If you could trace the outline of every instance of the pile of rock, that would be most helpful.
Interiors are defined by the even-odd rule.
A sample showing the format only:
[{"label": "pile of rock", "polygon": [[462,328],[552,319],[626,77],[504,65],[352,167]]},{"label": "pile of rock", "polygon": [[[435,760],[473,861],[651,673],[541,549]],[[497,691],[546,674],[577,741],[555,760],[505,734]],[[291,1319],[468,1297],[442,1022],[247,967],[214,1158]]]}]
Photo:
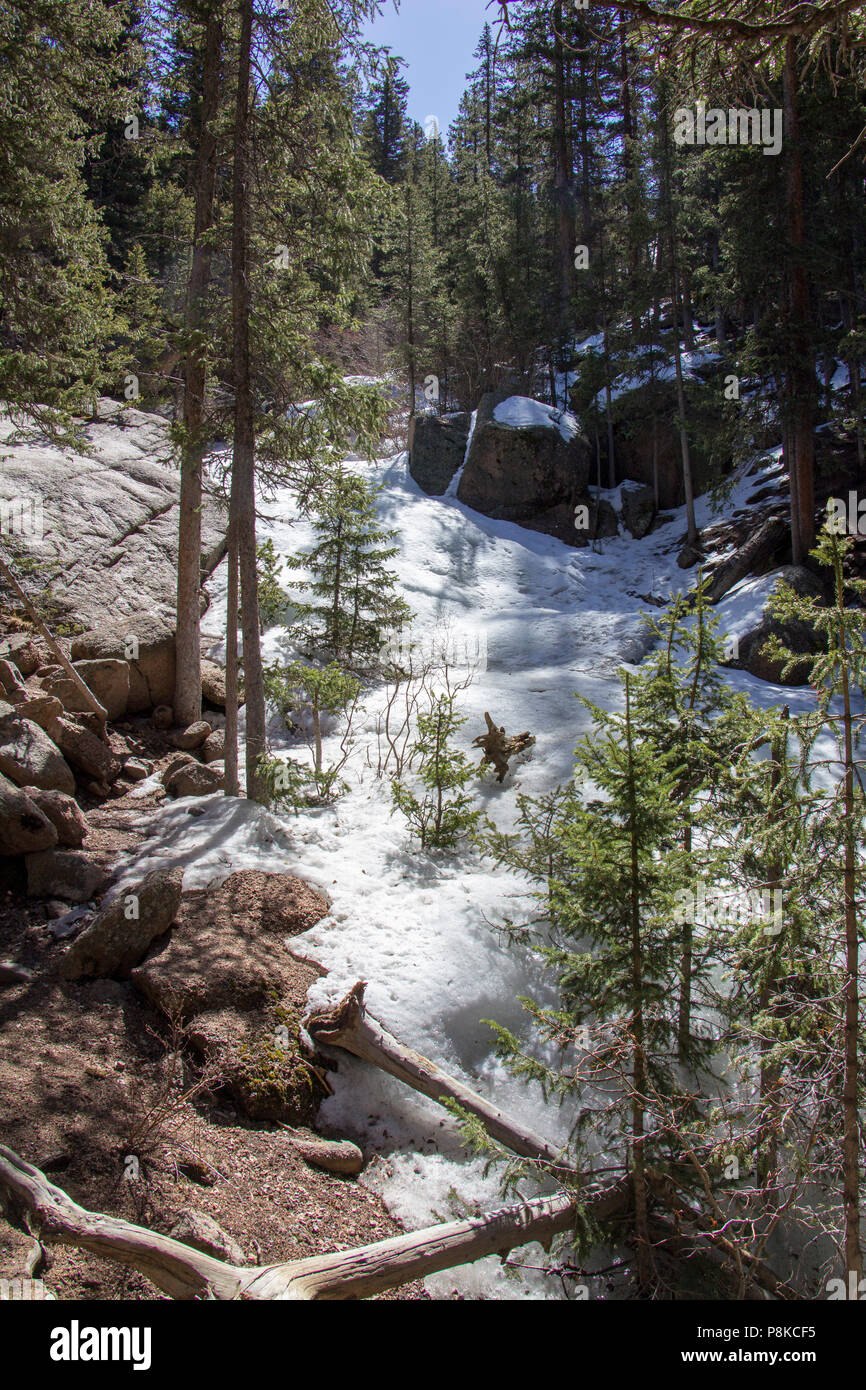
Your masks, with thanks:
[{"label": "pile of rock", "polygon": [[[104,735],[98,717],[89,710],[80,690],[41,637],[22,632],[0,640],[0,856],[24,856],[28,895],[78,904],[98,896],[108,883],[104,870],[82,851],[88,825],[74,797],[80,791],[98,799],[122,794],[154,772],[154,764],[140,756],[116,728]],[[75,669],[106,710],[111,723],[151,712],[155,728],[169,730],[175,722],[171,706],[175,677],[175,639],[172,627],[162,618],[140,613],[124,617],[73,639],[66,651]],[[205,795],[224,786],[224,733],[215,726],[225,718],[218,712],[169,738],[179,751],[162,782],[171,795]],[[203,662],[203,693],[213,706],[225,705],[224,675],[213,662]]]}]

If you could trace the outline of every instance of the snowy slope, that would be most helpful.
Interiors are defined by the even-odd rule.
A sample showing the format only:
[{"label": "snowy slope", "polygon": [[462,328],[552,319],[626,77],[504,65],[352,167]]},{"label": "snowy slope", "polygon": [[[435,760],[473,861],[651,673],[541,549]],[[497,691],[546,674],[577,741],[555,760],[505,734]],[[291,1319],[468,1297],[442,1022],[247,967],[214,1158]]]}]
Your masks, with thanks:
[{"label": "snowy slope", "polygon": [[[392,816],[388,788],[366,763],[381,694],[373,690],[367,700],[359,741],[346,773],[352,790],[335,807],[286,818],[217,796],[197,803],[205,814],[190,817],[188,801],[164,807],[152,816],[153,850],[124,866],[124,879],[165,860],[190,864],[188,886],[198,885],[242,867],[291,870],[323,887],[332,899],[332,914],[292,946],[320,961],[330,973],[313,988],[312,1004],[335,1001],[358,979],[368,980],[368,1007],[398,1036],[557,1141],[566,1137],[567,1116],[544,1107],[538,1095],[509,1078],[491,1054],[487,1017],[524,1032],[518,995],[540,991],[535,964],[501,945],[494,923],[526,912],[525,884],[474,856],[430,858],[409,844],[401,816]],[[468,721],[461,734],[465,750],[482,730],[485,709],[511,732],[529,729],[538,737],[531,756],[500,786],[485,780],[478,801],[502,829],[513,824],[516,791],[538,794],[570,776],[574,744],[589,722],[576,691],[609,708],[618,698],[617,667],[647,653],[640,615],[653,610],[644,597],[665,597],[695,581],[675,565],[685,527],[682,512],[641,542],[623,536],[606,540],[602,553],[573,549],[553,538],[474,513],[452,497],[428,498],[409,477],[405,453],[375,466],[352,463],[381,482],[380,513],[397,532],[401,552],[394,563],[423,637],[446,622],[485,666],[459,701]],[[411,1227],[498,1200],[497,1181],[460,1147],[446,1112],[363,1064],[342,1060],[334,1094],[321,1116],[337,1132],[357,1137],[381,1156],[369,1165],[364,1180],[381,1191],[392,1212]],[[470,1297],[560,1297],[559,1283],[528,1270],[514,1283],[495,1259],[430,1279],[431,1292],[441,1295],[455,1289]],[[303,550],[310,531],[294,519],[291,496],[282,493],[264,507],[270,517],[262,529],[281,554]],[[223,568],[212,579],[213,604],[204,626],[218,633],[225,619]],[[728,506],[739,510],[764,479],[752,477],[738,485]],[[285,632],[272,628],[264,639],[266,662],[285,650]],[[779,703],[783,692],[738,673],[735,680]],[[290,746],[276,719],[270,733],[276,748]],[[709,502],[698,500],[699,525],[710,520]]]}]

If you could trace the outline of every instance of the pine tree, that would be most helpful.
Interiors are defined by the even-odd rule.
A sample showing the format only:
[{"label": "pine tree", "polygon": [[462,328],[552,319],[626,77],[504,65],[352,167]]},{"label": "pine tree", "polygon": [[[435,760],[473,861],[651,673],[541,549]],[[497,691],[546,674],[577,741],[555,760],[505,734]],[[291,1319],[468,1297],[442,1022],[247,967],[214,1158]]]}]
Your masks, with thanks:
[{"label": "pine tree", "polygon": [[106,235],[88,195],[83,173],[89,131],[83,112],[93,121],[109,122],[123,65],[109,58],[120,33],[121,7],[95,6],[84,0],[11,0],[0,21],[0,276],[4,288],[0,308],[0,397],[16,415],[55,419],[50,412],[87,411],[106,382],[105,363],[115,322],[107,278]]},{"label": "pine tree", "polygon": [[[819,696],[815,738],[826,723],[837,740],[842,779],[823,813],[822,843],[833,847],[826,863],[828,896],[827,905],[845,961],[844,1005],[840,1025],[842,1058],[841,1075],[842,1146],[841,1158],[844,1256],[846,1277],[858,1284],[864,1273],[860,1227],[860,979],[860,910],[857,876],[862,875],[860,852],[866,820],[866,803],[857,752],[864,717],[855,713],[855,692],[866,693],[866,582],[845,576],[845,559],[852,547],[852,537],[840,536],[836,527],[828,522],[813,553],[816,561],[830,571],[833,584],[833,600],[826,608],[782,585],[773,607],[777,617],[810,623],[826,643],[826,653],[813,660],[810,679]],[[798,662],[777,638],[767,645],[774,656],[787,655],[786,672]],[[857,609],[846,605],[848,590],[859,602]],[[831,704],[835,696],[842,704],[838,714]]]},{"label": "pine tree", "polygon": [[265,688],[268,699],[288,723],[298,716],[308,715],[311,725],[310,736],[313,758],[311,779],[300,776],[294,767],[288,770],[290,775],[286,776],[286,762],[264,760],[262,772],[272,794],[280,801],[282,791],[297,810],[299,789],[309,803],[311,787],[318,802],[328,802],[345,787],[337,780],[344,761],[326,769],[323,757],[323,716],[347,716],[357,703],[360,691],[360,681],[345,672],[334,662],[321,668],[297,662],[284,666],[271,666],[265,670]]},{"label": "pine tree", "polygon": [[312,597],[295,603],[299,616],[292,635],[307,654],[325,657],[348,670],[369,673],[377,669],[380,652],[390,631],[400,628],[411,617],[408,607],[395,591],[395,577],[386,564],[398,551],[386,543],[397,533],[384,530],[377,520],[374,489],[362,478],[339,467],[317,492],[312,519],[317,540],[311,552],[286,559],[289,569],[306,569],[310,577],[296,582],[295,589]]},{"label": "pine tree", "polygon": [[[618,1164],[632,1173],[635,1194],[633,1224],[637,1288],[644,1296],[651,1291],[655,1277],[649,1228],[647,1168],[672,1157],[693,1105],[671,1061],[677,1038],[676,988],[680,957],[675,912],[676,895],[690,884],[690,865],[676,845],[680,814],[676,803],[677,769],[674,758],[648,738],[641,739],[634,711],[640,700],[641,680],[623,673],[624,713],[611,715],[584,700],[593,717],[593,729],[577,745],[577,774],[548,823],[549,853],[537,856],[544,875],[540,897],[547,919],[521,928],[519,939],[530,944],[555,978],[561,1001],[558,1008],[524,1000],[540,1043],[560,1049],[561,1066],[521,1042],[512,1032],[495,1024],[499,1051],[516,1074],[539,1083],[545,1094],[562,1104],[579,1095],[580,1105],[572,1121],[569,1157],[578,1173],[590,1171],[594,1152],[614,1153]],[[697,1046],[688,1053],[689,1062],[698,1059]]]},{"label": "pine tree", "polygon": [[471,809],[472,800],[465,789],[474,776],[474,769],[467,756],[452,746],[453,736],[466,721],[456,710],[453,695],[433,692],[427,709],[418,715],[415,741],[410,749],[409,766],[415,769],[391,780],[392,802],[406,818],[423,849],[451,848],[475,828],[482,812]]}]

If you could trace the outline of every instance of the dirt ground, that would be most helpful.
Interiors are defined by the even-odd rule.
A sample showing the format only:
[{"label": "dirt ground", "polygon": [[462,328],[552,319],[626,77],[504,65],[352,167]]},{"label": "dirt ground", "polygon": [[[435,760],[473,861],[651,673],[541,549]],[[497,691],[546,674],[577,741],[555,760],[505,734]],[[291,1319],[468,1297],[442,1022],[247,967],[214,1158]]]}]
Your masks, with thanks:
[{"label": "dirt ground", "polygon": [[[309,1167],[297,1155],[279,1125],[246,1119],[223,1090],[186,1100],[182,1094],[197,1078],[195,1055],[190,1051],[171,1069],[172,1039],[165,1023],[130,983],[105,979],[72,984],[56,977],[56,963],[64,949],[50,937],[45,903],[26,898],[22,863],[0,859],[0,959],[10,958],[33,973],[28,981],[0,987],[0,1142],[40,1168],[78,1203],[167,1233],[183,1210],[207,1213],[237,1241],[250,1263],[272,1263],[377,1241],[401,1232],[377,1198],[354,1179],[334,1176]],[[153,1300],[164,1296],[141,1274],[68,1247],[50,1246],[37,1274],[58,1299]],[[80,798],[90,828],[84,849],[107,865],[143,843],[142,815],[156,800],[126,795],[100,802]],[[0,1216],[0,1279],[21,1279],[32,1238]],[[119,728],[129,747],[151,760],[165,761],[176,751],[144,720]],[[387,1299],[426,1299],[422,1285],[412,1284],[381,1296]],[[298,960],[298,987],[305,990],[318,971],[309,962]],[[127,1161],[132,1147],[143,1156],[137,1166]]]}]

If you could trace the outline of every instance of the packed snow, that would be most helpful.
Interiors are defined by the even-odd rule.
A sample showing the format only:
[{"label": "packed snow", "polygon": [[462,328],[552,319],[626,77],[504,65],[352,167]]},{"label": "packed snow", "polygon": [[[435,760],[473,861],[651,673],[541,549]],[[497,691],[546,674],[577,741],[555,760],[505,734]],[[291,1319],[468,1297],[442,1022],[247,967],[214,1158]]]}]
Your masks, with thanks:
[{"label": "packed snow", "polygon": [[557,429],[564,441],[568,442],[579,433],[579,423],[573,415],[531,398],[519,396],[511,396],[496,406],[493,411],[495,422],[516,428],[540,428]]},{"label": "packed snow", "polygon": [[[530,994],[551,1003],[550,988],[533,959],[505,946],[496,924],[526,915],[528,883],[472,853],[429,855],[410,842],[401,815],[392,811],[387,777],[377,778],[376,718],[383,692],[371,689],[344,776],[351,790],[333,806],[292,816],[216,796],[166,804],[148,815],[148,846],[121,866],[120,884],[161,863],[184,864],[187,888],[220,881],[233,871],[247,867],[296,873],[328,893],[332,911],[314,929],[290,942],[293,949],[320,962],[328,972],[311,991],[312,1007],[337,1001],[358,979],[368,981],[368,1008],[397,1036],[553,1140],[565,1141],[569,1115],[545,1106],[538,1092],[511,1078],[493,1055],[487,1018],[529,1036],[518,996]],[[559,540],[472,512],[453,496],[429,498],[413,483],[403,454],[376,463],[348,462],[380,483],[379,510],[401,550],[393,562],[422,643],[448,642],[451,653],[475,678],[458,700],[466,719],[458,744],[476,760],[470,740],[484,729],[484,710],[512,733],[530,729],[538,739],[529,759],[514,767],[501,786],[486,778],[477,785],[478,803],[503,830],[514,826],[517,791],[538,795],[570,777],[575,743],[589,722],[577,692],[610,709],[619,703],[618,667],[640,661],[649,648],[641,616],[695,579],[675,564],[686,527],[682,511],[641,541],[618,535],[596,549],[572,549]],[[460,1145],[455,1124],[442,1109],[366,1064],[343,1058],[320,1119],[335,1133],[357,1138],[373,1156],[361,1180],[380,1193],[393,1214],[411,1228],[500,1204],[499,1181]],[[428,1279],[433,1296],[561,1298],[560,1282],[531,1268],[508,1274],[496,1258]],[[313,536],[309,524],[298,519],[290,492],[281,492],[265,504],[261,532],[282,556],[304,550]],[[225,619],[225,567],[210,580],[212,604],[203,623],[208,633],[220,633]],[[275,716],[268,731],[273,748],[283,756],[309,756]],[[286,655],[286,630],[272,627],[262,639],[266,664]],[[727,506],[743,510],[763,475],[740,479]],[[766,703],[782,703],[783,692],[735,672],[736,683],[760,693]],[[697,500],[698,524],[711,521],[710,502]],[[544,1264],[540,1250],[517,1256],[526,1265]],[[325,749],[333,755],[341,734],[332,732]],[[527,419],[523,402],[506,417]]]}]

